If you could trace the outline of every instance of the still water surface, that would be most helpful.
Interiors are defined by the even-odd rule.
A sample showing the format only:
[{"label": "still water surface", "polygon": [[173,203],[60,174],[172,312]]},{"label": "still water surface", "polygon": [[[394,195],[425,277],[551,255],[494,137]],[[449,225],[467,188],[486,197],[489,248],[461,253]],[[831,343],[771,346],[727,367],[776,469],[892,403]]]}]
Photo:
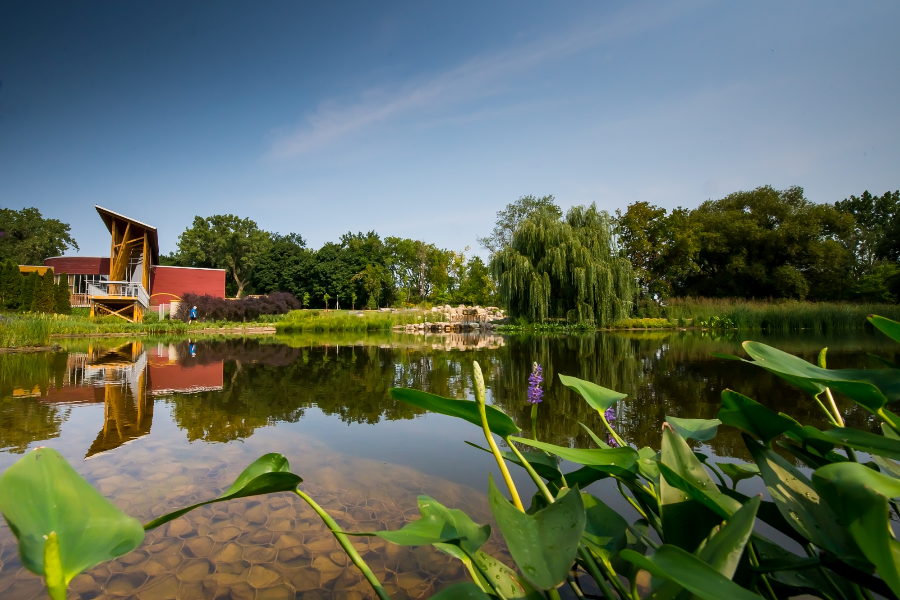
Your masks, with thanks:
[{"label": "still water surface", "polygon": [[[390,399],[387,389],[401,385],[457,398],[472,398],[472,363],[477,359],[485,372],[490,401],[511,415],[523,430],[531,432],[530,409],[524,398],[532,363],[543,365],[546,389],[537,427],[539,439],[563,445],[592,446],[579,421],[600,432],[604,426],[582,401],[558,382],[558,373],[584,378],[629,395],[618,407],[615,424],[622,437],[638,446],[659,447],[659,429],[666,415],[713,419],[722,389],[732,388],[808,424],[828,428],[812,399],[759,368],[710,357],[710,352],[740,353],[740,340],[756,339],[812,360],[827,345],[829,367],[878,367],[866,353],[894,356],[897,346],[876,333],[714,336],[693,332],[636,332],[570,336],[476,336],[336,335],[188,340],[67,339],[60,353],[0,356],[0,472],[36,445],[52,446],[120,509],[144,522],[175,508],[217,496],[248,463],[266,452],[282,452],[305,481],[303,485],[349,532],[394,529],[417,517],[416,496],[423,493],[470,514],[478,522],[492,522],[484,493],[493,458],[463,441],[484,442],[478,427],[437,415],[427,415]],[[290,494],[206,506],[149,534],[140,549],[74,579],[70,598],[232,598],[236,599],[319,598],[360,599],[373,595],[311,509]],[[387,545],[376,538],[358,538],[355,544],[394,598],[422,598],[466,576],[459,563],[429,548],[408,549]],[[44,597],[40,580],[20,567],[13,536],[5,525],[0,526],[0,597],[13,600]],[[697,449],[723,460],[750,460],[736,431],[723,426],[714,441]],[[839,399],[849,425],[875,430],[878,423],[868,414]],[[602,481],[590,489],[626,515],[631,509]],[[535,491],[523,470],[513,473],[524,499]],[[509,561],[496,532],[485,550]],[[745,493],[759,491],[758,479],[740,484]]]}]

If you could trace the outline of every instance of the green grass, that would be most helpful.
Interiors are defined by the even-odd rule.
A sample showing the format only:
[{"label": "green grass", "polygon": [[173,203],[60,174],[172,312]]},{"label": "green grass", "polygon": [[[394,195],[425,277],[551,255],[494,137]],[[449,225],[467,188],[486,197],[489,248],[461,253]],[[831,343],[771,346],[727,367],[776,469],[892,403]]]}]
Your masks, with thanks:
[{"label": "green grass", "polygon": [[11,348],[35,346],[49,346],[51,331],[51,323],[49,319],[25,319],[0,317],[0,348]]},{"label": "green grass", "polygon": [[872,313],[900,321],[900,305],[878,304],[861,304],[789,301],[766,302],[738,299],[672,298],[665,301],[664,306],[659,308],[659,315],[647,315],[666,318],[674,324],[681,326],[699,326],[701,321],[708,322],[715,317],[730,320],[735,328],[741,330],[761,330],[785,332],[801,330],[832,331],[864,328],[867,322],[866,317]]},{"label": "green grass", "polygon": [[608,329],[655,329],[674,328],[675,324],[664,318],[632,318],[616,322],[609,326]]},{"label": "green grass", "polygon": [[[421,319],[421,313],[412,312],[394,313],[365,312],[362,317],[356,316],[356,312],[345,311],[296,310],[289,313],[280,320],[274,324],[278,333],[294,333],[318,331],[357,331],[390,330],[393,326],[414,323]],[[431,313],[426,313],[427,319]]]}]

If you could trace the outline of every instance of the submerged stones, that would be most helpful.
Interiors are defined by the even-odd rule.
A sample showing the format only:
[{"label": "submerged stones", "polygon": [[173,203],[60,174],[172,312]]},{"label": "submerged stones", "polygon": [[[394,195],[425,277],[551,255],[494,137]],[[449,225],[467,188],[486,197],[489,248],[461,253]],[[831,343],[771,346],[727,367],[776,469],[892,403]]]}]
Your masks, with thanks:
[{"label": "submerged stones", "polygon": [[[286,493],[231,501],[200,508],[149,533],[137,550],[76,576],[70,584],[69,600],[106,600],[116,598],[144,600],[250,599],[359,600],[375,597],[366,581],[313,510],[296,495]],[[395,529],[418,517],[416,497],[424,493],[465,512],[478,522],[492,522],[485,495],[469,488],[425,475],[410,468],[339,455],[298,440],[295,448],[305,481],[303,487],[347,532]],[[252,457],[237,445],[211,445],[206,455],[185,459],[161,443],[151,448],[133,445],[117,450],[115,458],[99,457],[85,463],[85,476],[96,486],[101,480],[107,495],[119,508],[145,522],[174,508],[213,498],[226,488]],[[392,597],[399,600],[426,598],[448,584],[468,578],[460,562],[430,547],[404,548],[377,538],[361,537],[350,540]],[[29,600],[46,598],[41,579],[25,570],[18,559],[15,539],[5,524],[0,525],[0,596],[5,600]],[[496,536],[483,548],[511,563]]]}]

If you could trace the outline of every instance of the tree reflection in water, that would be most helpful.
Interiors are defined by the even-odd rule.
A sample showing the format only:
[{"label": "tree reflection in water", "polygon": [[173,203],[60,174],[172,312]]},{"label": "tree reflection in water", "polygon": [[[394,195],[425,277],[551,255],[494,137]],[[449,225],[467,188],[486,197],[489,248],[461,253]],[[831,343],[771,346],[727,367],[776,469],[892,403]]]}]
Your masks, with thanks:
[{"label": "tree reflection in water", "polygon": [[[872,334],[860,332],[833,337],[817,334],[787,336],[743,335],[713,336],[692,332],[627,332],[560,336],[520,335],[503,338],[479,336],[337,335],[195,340],[195,357],[190,354],[188,340],[155,342],[70,343],[70,352],[0,356],[0,449],[22,453],[29,444],[58,436],[72,403],[103,402],[104,421],[88,455],[104,452],[151,432],[154,400],[168,404],[173,420],[190,441],[223,442],[245,439],[261,428],[281,422],[297,422],[310,407],[346,422],[373,424],[386,420],[413,419],[422,412],[392,400],[386,392],[391,387],[411,387],[454,398],[472,398],[472,363],[477,359],[484,368],[492,401],[510,414],[524,431],[531,432],[530,407],[526,400],[527,378],[535,361],[544,369],[545,400],[539,405],[538,437],[554,444],[592,446],[578,422],[602,432],[602,421],[576,395],[559,383],[558,374],[572,375],[629,394],[617,409],[616,427],[626,440],[656,448],[665,415],[712,419],[718,407],[721,390],[729,387],[809,424],[827,428],[810,398],[763,370],[709,356],[711,352],[740,353],[740,341],[750,337],[812,360],[823,346],[829,346],[829,367],[878,367],[865,352],[890,356],[895,347]],[[716,455],[746,458],[738,433],[722,428],[710,447]],[[854,427],[878,427],[871,415],[846,404],[847,418]]]}]

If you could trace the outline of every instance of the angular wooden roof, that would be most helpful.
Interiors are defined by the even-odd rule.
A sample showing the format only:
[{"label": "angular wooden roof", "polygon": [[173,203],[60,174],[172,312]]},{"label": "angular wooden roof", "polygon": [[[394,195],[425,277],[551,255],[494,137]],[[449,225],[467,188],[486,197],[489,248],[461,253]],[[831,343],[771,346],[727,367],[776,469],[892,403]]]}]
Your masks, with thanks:
[{"label": "angular wooden roof", "polygon": [[114,219],[126,222],[143,229],[147,232],[152,257],[151,264],[155,265],[159,264],[159,250],[157,229],[152,226],[115,212],[95,204],[95,208],[104,222],[110,232],[112,232],[112,223]]}]

